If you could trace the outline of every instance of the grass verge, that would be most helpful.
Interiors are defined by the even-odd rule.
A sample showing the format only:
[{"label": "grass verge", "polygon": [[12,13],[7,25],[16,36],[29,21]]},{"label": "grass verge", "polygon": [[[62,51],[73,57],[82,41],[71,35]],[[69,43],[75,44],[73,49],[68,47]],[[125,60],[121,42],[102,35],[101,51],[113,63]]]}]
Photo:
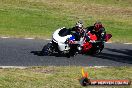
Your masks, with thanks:
[{"label": "grass verge", "polygon": [[86,27],[94,24],[95,21],[99,20],[103,23],[105,27],[107,32],[112,34],[113,36],[112,41],[117,42],[132,42],[132,0],[107,0],[109,1],[103,0],[0,0],[0,36],[20,37],[21,38],[25,37],[46,38],[51,38],[52,32],[56,30],[57,28],[65,26],[66,27],[70,27],[74,26],[75,22],[81,19],[84,21]]},{"label": "grass verge", "polygon": [[[81,67],[77,67],[73,66],[69,67],[55,67],[49,66],[47,67],[32,67],[24,69],[10,68],[11,69],[6,68],[4,69],[0,69],[0,87],[3,88],[83,88],[79,83],[78,79],[81,77]],[[85,71],[89,73],[89,78],[92,79],[128,79],[132,81],[132,67],[115,67],[101,68],[97,68],[93,67],[93,68],[88,67],[84,67]],[[124,88],[131,88],[132,86],[132,85],[128,86],[108,86],[110,87],[104,86],[91,86],[87,88],[90,88],[110,88],[119,88],[117,87]]]}]

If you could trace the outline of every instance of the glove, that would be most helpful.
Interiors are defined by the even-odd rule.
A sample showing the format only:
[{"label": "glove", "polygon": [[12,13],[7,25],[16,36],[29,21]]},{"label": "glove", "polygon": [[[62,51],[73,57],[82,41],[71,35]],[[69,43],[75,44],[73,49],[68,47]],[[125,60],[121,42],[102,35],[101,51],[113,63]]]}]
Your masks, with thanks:
[{"label": "glove", "polygon": [[76,43],[72,40],[69,40],[69,44],[74,44]]},{"label": "glove", "polygon": [[86,41],[90,41],[90,36],[86,36]]},{"label": "glove", "polygon": [[91,40],[88,42],[95,43],[97,42],[95,40]]}]

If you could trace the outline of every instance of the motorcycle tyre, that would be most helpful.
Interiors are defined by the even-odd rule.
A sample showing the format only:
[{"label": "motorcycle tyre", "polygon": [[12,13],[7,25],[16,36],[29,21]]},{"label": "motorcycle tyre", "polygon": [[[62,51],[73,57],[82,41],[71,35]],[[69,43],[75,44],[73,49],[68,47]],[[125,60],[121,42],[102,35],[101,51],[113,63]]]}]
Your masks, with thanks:
[{"label": "motorcycle tyre", "polygon": [[52,55],[52,51],[53,53],[52,48],[52,43],[49,43],[45,45],[42,50],[43,55],[47,55],[48,56]]}]

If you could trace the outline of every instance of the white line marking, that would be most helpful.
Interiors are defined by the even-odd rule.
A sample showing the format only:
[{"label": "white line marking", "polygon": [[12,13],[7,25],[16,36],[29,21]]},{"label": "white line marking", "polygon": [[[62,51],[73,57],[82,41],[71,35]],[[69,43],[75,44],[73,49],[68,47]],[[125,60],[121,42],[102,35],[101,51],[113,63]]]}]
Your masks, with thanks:
[{"label": "white line marking", "polygon": [[90,66],[90,68],[104,68],[109,67],[111,66]]},{"label": "white line marking", "polygon": [[[21,66],[0,66],[0,70],[2,67],[2,69],[9,68],[13,68],[24,69],[29,68],[31,67]],[[113,67],[111,66],[89,66],[87,67],[85,68],[102,68]]]},{"label": "white line marking", "polygon": [[50,39],[45,39],[48,40],[52,40]]},{"label": "white line marking", "polygon": [[0,68],[4,68],[2,69],[7,68],[15,68],[24,69],[29,67],[21,66],[0,66]]},{"label": "white line marking", "polygon": [[7,38],[11,38],[9,37],[2,37],[0,38],[6,39]]},{"label": "white line marking", "polygon": [[26,39],[30,39],[28,40],[32,39],[36,39],[34,38],[23,38]]},{"label": "white line marking", "polygon": [[123,43],[126,44],[132,44],[132,43]]}]

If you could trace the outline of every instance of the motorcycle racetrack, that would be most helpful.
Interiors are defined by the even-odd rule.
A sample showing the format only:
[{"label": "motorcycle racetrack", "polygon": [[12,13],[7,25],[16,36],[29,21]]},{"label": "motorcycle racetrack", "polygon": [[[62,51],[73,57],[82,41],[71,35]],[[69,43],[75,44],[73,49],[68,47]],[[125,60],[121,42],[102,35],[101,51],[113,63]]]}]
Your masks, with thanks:
[{"label": "motorcycle racetrack", "polygon": [[43,46],[49,42],[50,42],[49,40],[33,39],[9,39],[11,38],[3,39],[1,37],[0,42],[0,66],[132,66],[132,53],[131,55],[132,50],[132,46],[131,44],[127,44],[109,43],[110,44],[106,43],[105,46],[105,47],[101,54],[99,55],[94,56],[84,55],[79,54],[74,57],[66,58],[68,57],[62,56],[54,56],[56,55],[50,56],[43,56],[39,55],[39,53],[43,47]]}]

